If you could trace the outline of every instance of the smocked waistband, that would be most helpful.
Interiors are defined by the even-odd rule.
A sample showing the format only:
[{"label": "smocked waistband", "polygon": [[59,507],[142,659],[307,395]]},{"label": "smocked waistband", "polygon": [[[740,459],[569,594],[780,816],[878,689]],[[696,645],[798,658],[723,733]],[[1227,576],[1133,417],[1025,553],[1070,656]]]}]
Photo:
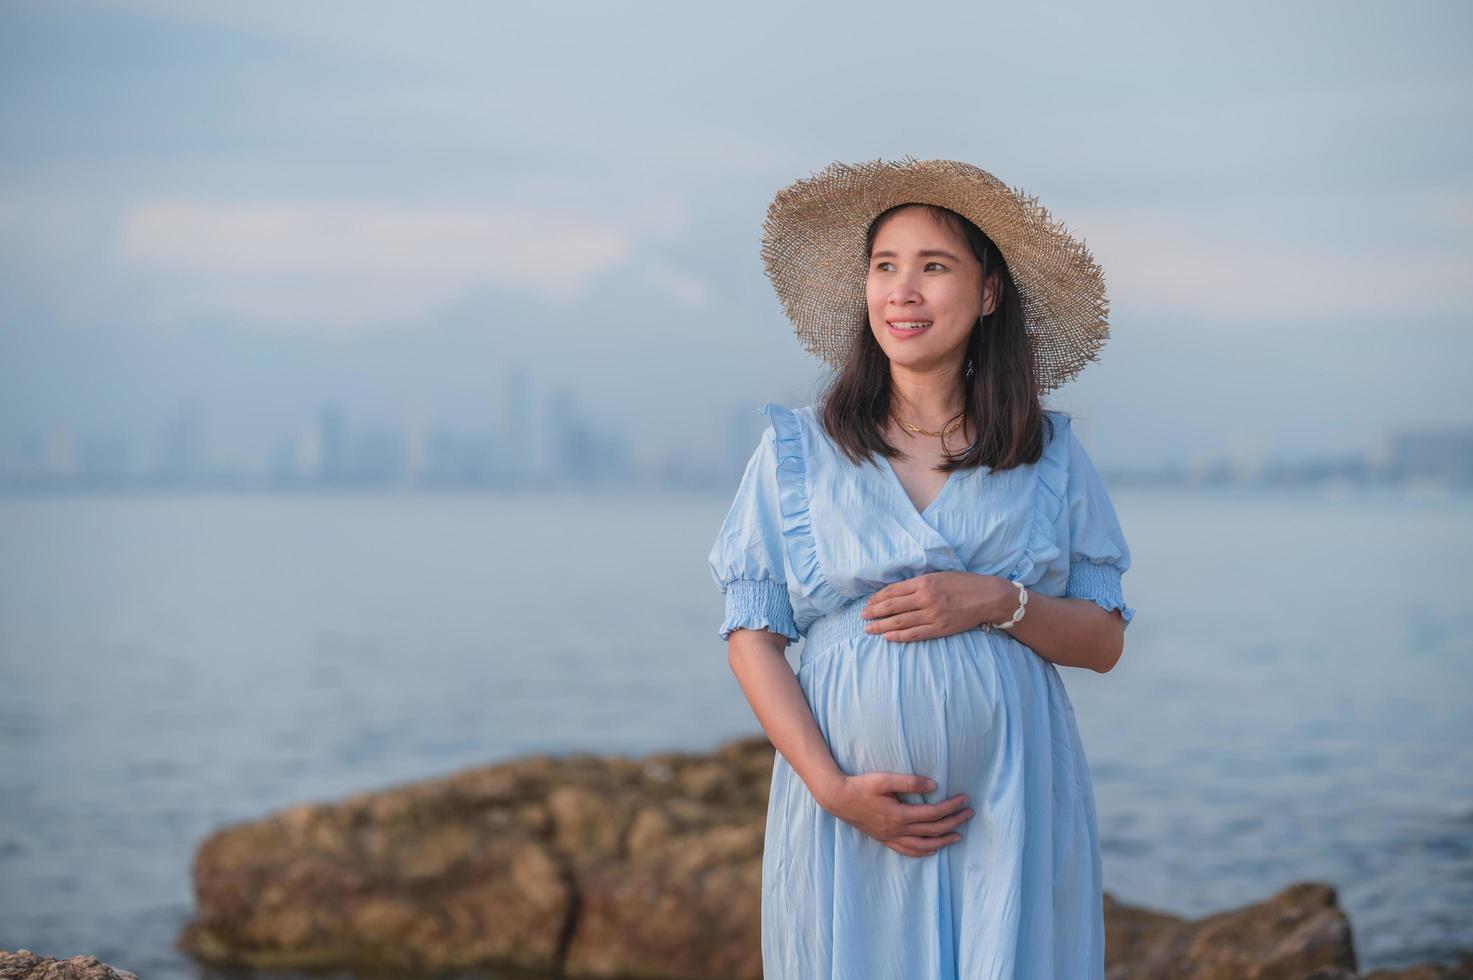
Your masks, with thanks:
[{"label": "smocked waistband", "polygon": [[[865,625],[873,621],[862,618],[862,613],[871,596],[867,594],[814,621],[808,628],[805,635],[804,656],[805,661],[809,651],[818,652],[832,645],[861,637],[874,637],[879,638],[879,634],[869,634],[864,631]],[[999,640],[1011,636],[1005,630],[991,635]],[[980,635],[987,635],[978,627],[975,631]]]},{"label": "smocked waistband", "polygon": [[809,626],[805,639],[806,649],[819,650],[831,645],[867,635],[863,627],[870,621],[862,618],[862,613],[870,597],[865,595],[819,618]]}]

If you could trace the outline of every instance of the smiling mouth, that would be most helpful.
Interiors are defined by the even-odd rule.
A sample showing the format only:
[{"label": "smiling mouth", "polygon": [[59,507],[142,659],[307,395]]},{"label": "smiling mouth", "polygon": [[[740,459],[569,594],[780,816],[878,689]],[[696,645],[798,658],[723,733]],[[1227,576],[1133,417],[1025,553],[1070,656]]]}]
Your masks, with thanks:
[{"label": "smiling mouth", "polygon": [[891,330],[902,333],[918,333],[931,326],[934,321],[900,321],[889,321],[888,324]]}]

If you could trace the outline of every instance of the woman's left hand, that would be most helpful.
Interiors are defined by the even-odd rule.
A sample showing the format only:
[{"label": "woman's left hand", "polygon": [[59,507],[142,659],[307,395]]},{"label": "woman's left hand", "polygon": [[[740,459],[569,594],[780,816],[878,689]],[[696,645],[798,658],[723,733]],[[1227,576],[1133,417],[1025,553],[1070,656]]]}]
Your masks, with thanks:
[{"label": "woman's left hand", "polygon": [[884,636],[886,640],[903,642],[946,636],[970,630],[994,618],[991,614],[1005,595],[1016,596],[1016,589],[1005,579],[965,572],[944,571],[928,573],[888,585],[871,595],[862,613],[867,622],[864,628],[866,633]]}]

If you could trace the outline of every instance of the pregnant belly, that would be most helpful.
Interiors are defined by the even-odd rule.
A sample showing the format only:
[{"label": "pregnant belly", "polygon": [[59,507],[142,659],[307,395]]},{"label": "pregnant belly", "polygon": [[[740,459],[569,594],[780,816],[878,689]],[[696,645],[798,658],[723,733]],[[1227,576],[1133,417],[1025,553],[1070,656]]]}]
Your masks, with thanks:
[{"label": "pregnant belly", "polygon": [[928,640],[895,643],[863,632],[861,619],[857,634],[835,622],[821,620],[808,634],[797,678],[838,766],[849,775],[880,771],[920,775],[936,780],[937,790],[924,794],[901,794],[903,802],[936,801],[963,792],[980,796],[997,768],[1003,725],[1003,682],[999,672],[1008,654],[994,646],[1017,642],[976,630]]}]

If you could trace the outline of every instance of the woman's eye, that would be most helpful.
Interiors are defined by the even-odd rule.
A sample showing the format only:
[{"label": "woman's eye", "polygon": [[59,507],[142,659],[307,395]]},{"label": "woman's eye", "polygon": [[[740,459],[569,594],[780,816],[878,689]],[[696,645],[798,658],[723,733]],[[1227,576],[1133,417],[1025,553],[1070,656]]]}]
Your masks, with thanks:
[{"label": "woman's eye", "polygon": [[[885,272],[891,271],[892,263],[885,261],[881,261],[874,264],[874,270]],[[934,267],[941,270],[947,269],[941,262],[927,262],[926,269],[928,270]]]}]

